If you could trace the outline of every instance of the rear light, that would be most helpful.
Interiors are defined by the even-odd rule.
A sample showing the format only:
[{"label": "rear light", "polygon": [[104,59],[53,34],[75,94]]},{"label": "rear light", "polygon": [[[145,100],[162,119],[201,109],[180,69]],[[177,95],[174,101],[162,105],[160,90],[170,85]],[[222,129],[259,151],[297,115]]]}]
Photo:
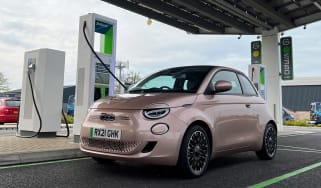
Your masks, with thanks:
[{"label": "rear light", "polygon": [[9,109],[5,109],[4,112],[5,114],[9,114]]}]

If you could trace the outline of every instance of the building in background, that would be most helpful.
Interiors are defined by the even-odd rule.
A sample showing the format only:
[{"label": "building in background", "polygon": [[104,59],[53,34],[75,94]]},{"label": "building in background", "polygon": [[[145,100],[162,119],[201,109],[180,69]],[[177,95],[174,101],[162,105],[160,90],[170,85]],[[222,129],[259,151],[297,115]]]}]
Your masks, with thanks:
[{"label": "building in background", "polygon": [[313,102],[321,102],[321,77],[303,77],[299,78],[295,78],[294,80],[287,81],[283,81],[282,84],[282,93],[283,107],[284,107],[292,111],[309,111],[310,109],[310,104]]}]

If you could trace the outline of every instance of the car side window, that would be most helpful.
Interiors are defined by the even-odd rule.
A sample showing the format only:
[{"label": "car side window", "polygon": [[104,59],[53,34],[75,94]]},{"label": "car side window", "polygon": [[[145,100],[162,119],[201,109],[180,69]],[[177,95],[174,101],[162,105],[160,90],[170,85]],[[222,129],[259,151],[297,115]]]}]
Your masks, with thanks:
[{"label": "car side window", "polygon": [[239,78],[243,89],[243,93],[246,95],[257,95],[257,93],[253,86],[248,79],[244,76],[240,74],[239,73]]},{"label": "car side window", "polygon": [[232,86],[232,88],[231,90],[220,93],[221,94],[242,94],[242,91],[241,86],[237,77],[236,73],[229,71],[221,71],[217,73],[216,73],[212,79],[210,85],[214,87],[216,82],[220,80],[228,81],[231,82]]}]

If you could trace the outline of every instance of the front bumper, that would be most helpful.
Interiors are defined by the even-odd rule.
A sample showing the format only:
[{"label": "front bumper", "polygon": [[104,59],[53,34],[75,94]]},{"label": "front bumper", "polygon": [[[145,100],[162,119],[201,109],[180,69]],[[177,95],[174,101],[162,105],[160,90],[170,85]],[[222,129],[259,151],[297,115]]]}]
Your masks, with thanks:
[{"label": "front bumper", "polygon": [[[150,120],[143,117],[140,110],[133,110],[112,112],[110,111],[94,109],[90,112],[86,118],[81,128],[80,141],[80,150],[90,156],[116,160],[131,161],[142,163],[158,164],[163,165],[176,165],[179,154],[182,138],[187,127],[187,126],[184,122],[169,114],[164,118],[156,120]],[[92,138],[90,135],[90,128],[94,127],[99,128],[112,128],[121,130],[121,136],[120,140],[115,140],[96,138]],[[164,123],[168,125],[169,131],[162,135],[156,135],[151,132],[151,127],[158,123]],[[113,113],[116,117],[115,121],[103,121],[99,119],[100,113]],[[116,118],[118,117],[129,117],[127,118]]]}]

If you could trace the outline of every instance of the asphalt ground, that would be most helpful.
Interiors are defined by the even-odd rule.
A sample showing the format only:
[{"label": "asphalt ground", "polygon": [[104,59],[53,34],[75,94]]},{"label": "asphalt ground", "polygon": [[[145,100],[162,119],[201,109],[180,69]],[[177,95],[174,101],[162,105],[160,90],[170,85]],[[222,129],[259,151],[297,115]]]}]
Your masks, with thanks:
[{"label": "asphalt ground", "polygon": [[0,187],[132,187],[176,187],[248,187],[303,187],[321,187],[321,132],[316,132],[312,133],[304,132],[284,135],[280,135],[278,141],[279,146],[276,157],[270,161],[262,161],[258,159],[252,151],[215,159],[210,164],[207,172],[203,177],[195,179],[185,179],[180,176],[176,168],[172,167],[133,164],[122,162],[118,162],[110,164],[99,164],[89,158],[80,158],[76,159],[27,164],[14,166],[4,166],[0,167]]}]

